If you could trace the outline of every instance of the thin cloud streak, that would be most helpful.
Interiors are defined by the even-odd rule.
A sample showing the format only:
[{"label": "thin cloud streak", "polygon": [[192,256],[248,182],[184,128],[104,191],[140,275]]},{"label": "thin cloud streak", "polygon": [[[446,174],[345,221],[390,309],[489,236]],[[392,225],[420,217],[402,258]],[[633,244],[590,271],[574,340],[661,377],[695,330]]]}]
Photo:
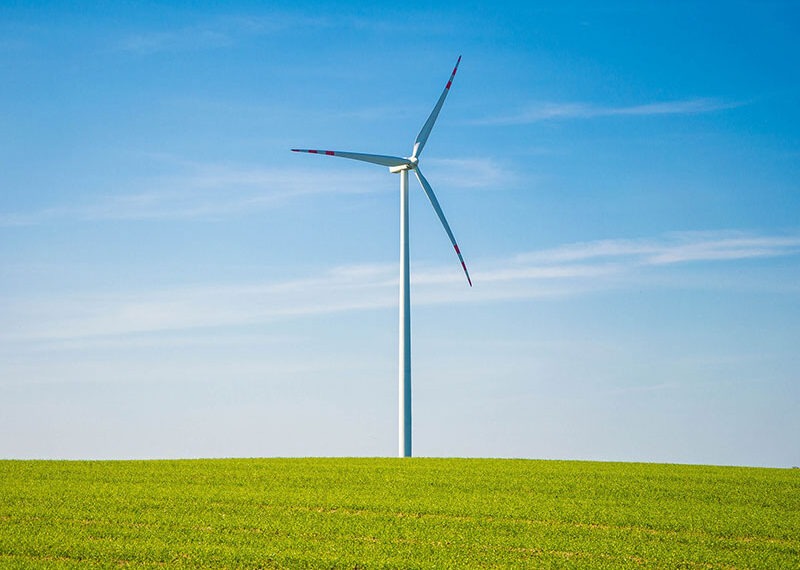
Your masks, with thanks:
[{"label": "thin cloud streak", "polygon": [[[334,168],[310,167],[271,168],[221,164],[203,164],[170,160],[181,172],[151,178],[139,182],[133,191],[119,194],[109,193],[84,204],[51,207],[29,212],[0,213],[0,228],[31,226],[59,221],[84,222],[112,220],[141,221],[164,220],[221,220],[283,206],[292,201],[318,195],[368,194],[396,188],[383,169],[345,166],[341,162]],[[514,183],[515,177],[511,169],[501,167],[490,159],[432,160],[427,175],[436,188],[447,186],[466,189],[503,188]]]},{"label": "thin cloud streak", "polygon": [[484,125],[519,125],[551,120],[591,119],[605,117],[621,117],[625,116],[640,117],[666,115],[689,115],[707,113],[739,107],[744,103],[722,101],[712,98],[696,98],[684,100],[651,103],[627,106],[605,106],[588,103],[563,103],[543,102],[530,105],[524,110],[514,115],[491,117],[474,121],[471,124]]},{"label": "thin cloud streak", "polygon": [[15,301],[6,300],[0,303],[0,313],[6,316],[6,326],[0,336],[0,341],[67,340],[181,330],[241,326],[295,317],[386,307],[396,301],[396,279],[390,265],[336,267],[317,277],[279,282],[236,285],[206,285],[137,293],[81,295],[58,299]]},{"label": "thin cloud streak", "polygon": [[562,263],[595,260],[612,260],[616,258],[625,258],[639,265],[662,265],[700,261],[730,260],[794,255],[800,252],[800,235],[792,234],[773,236],[762,236],[741,232],[674,232],[657,239],[603,240],[573,244],[547,250],[522,254],[515,259],[520,263]]},{"label": "thin cloud streak", "polygon": [[516,174],[511,166],[502,164],[491,158],[478,157],[474,158],[432,159],[426,161],[424,171],[426,176],[434,187],[448,186],[452,188],[467,189],[501,189],[516,185],[518,181]]},{"label": "thin cloud streak", "polygon": [[[57,299],[6,299],[0,302],[0,311],[5,320],[0,340],[13,343],[60,343],[82,339],[95,339],[171,331],[239,327],[335,313],[394,308],[397,302],[397,265],[388,263],[332,267],[320,275],[300,279],[263,283],[200,286],[127,294],[83,295]],[[473,273],[475,288],[467,288],[456,262],[446,267],[420,267],[413,272],[414,302],[418,306],[576,296],[595,292],[645,286],[640,277],[649,271],[668,278],[671,286],[696,287],[690,276],[675,265],[708,262],[726,264],[742,260],[800,255],[800,234],[763,235],[740,232],[690,232],[643,240],[605,240],[575,244],[476,264]],[[727,280],[714,286],[729,287]]]},{"label": "thin cloud streak", "polygon": [[109,220],[216,220],[281,206],[293,200],[313,195],[328,194],[358,194],[375,192],[385,187],[386,183],[377,172],[359,169],[343,171],[317,172],[296,168],[281,168],[277,169],[220,165],[195,166],[185,173],[151,178],[139,183],[139,188],[129,193],[103,195],[83,205],[57,206],[30,212],[0,213],[0,227],[30,226],[59,221],[86,222]]},{"label": "thin cloud streak", "polygon": [[268,16],[259,17],[233,16],[221,17],[183,27],[154,32],[152,31],[128,34],[118,40],[115,46],[117,50],[143,56],[167,52],[189,51],[224,48],[231,46],[250,36],[270,35],[293,29],[315,27],[325,24],[323,20],[292,15],[275,13]]}]

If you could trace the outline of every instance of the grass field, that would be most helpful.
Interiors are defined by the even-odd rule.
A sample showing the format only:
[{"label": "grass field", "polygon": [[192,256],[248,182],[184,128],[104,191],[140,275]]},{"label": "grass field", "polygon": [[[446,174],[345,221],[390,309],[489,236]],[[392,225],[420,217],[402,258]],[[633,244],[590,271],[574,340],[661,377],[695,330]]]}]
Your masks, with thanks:
[{"label": "grass field", "polygon": [[800,470],[513,460],[411,459],[245,459],[225,460],[84,462],[0,461],[0,567],[25,568],[120,567],[353,568],[800,568]]}]

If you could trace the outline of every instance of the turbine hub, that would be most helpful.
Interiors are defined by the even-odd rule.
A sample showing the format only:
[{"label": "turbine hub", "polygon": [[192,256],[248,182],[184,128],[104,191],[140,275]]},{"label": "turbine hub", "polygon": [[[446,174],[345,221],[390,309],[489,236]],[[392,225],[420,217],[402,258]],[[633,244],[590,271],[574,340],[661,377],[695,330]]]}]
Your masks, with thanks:
[{"label": "turbine hub", "polygon": [[418,163],[418,159],[414,156],[405,158],[410,162],[408,164],[404,164],[396,166],[389,167],[390,173],[399,173],[403,171],[414,170],[416,169]]}]

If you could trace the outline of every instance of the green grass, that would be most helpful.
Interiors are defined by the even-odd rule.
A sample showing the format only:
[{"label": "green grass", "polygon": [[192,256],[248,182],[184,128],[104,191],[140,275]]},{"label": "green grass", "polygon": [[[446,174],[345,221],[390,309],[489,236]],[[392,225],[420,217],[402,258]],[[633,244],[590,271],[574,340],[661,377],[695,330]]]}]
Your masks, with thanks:
[{"label": "green grass", "polygon": [[0,461],[0,567],[27,568],[117,567],[350,568],[800,568],[800,470],[514,460],[413,459],[246,459],[228,460],[87,462],[31,461]]}]

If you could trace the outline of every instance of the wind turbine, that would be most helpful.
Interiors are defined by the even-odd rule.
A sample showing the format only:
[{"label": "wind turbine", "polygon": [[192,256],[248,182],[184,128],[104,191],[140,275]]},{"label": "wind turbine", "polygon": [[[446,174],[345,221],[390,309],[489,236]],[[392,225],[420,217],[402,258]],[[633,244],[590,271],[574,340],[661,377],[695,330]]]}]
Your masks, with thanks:
[{"label": "wind turbine", "polygon": [[450,89],[461,59],[460,55],[446,85],[435,106],[417,136],[410,156],[405,158],[392,156],[327,150],[291,149],[292,151],[338,157],[361,161],[388,167],[390,173],[400,174],[400,289],[399,364],[399,457],[411,457],[411,334],[410,309],[409,244],[408,193],[408,172],[413,171],[439,218],[451,242],[471,288],[472,283],[460,250],[439,203],[431,186],[419,168],[419,157],[428,139]]}]

